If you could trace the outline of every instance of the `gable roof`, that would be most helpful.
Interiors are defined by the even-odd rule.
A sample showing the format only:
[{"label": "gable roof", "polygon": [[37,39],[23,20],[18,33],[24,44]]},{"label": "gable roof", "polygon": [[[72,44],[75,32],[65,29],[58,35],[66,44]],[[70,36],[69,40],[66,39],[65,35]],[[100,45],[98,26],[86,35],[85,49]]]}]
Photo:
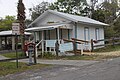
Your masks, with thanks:
[{"label": "gable roof", "polygon": [[45,12],[35,20],[29,25],[29,26],[33,24],[34,23],[35,23],[41,19],[49,13],[51,13],[58,16],[63,17],[71,21],[76,22],[84,23],[93,24],[97,25],[108,26],[108,24],[103,23],[99,21],[97,21],[93,19],[87,17],[77,16],[79,15],[74,15],[66,13],[56,11],[50,10],[49,10]]}]

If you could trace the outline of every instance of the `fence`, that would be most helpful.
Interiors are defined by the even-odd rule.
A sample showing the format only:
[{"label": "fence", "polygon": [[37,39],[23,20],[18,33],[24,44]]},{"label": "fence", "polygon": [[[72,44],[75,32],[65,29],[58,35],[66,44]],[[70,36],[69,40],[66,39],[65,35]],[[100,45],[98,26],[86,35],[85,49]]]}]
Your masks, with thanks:
[{"label": "fence", "polygon": [[[76,56],[77,54],[77,49],[78,51],[77,46],[77,44],[81,44],[82,46],[81,51],[80,49],[81,53],[80,51],[81,56],[83,53],[83,44],[85,43],[89,43],[89,41],[86,41],[74,38],[71,38],[71,40],[63,39],[63,41],[68,42],[72,42],[73,46],[73,51]],[[69,47],[69,46],[68,45],[68,47]]]},{"label": "fence", "polygon": [[[110,39],[106,39],[96,40],[91,39],[91,51],[95,51],[93,50],[98,47],[102,47],[111,46],[120,45],[120,37],[118,38],[114,37]],[[99,45],[94,45],[100,42],[104,42],[104,44],[99,44],[101,45],[97,44]]]}]

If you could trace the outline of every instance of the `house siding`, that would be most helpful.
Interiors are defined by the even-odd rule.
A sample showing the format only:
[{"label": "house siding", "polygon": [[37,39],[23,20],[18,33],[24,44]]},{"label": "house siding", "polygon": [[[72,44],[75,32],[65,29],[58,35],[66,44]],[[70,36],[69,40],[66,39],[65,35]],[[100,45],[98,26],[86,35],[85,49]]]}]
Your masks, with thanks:
[{"label": "house siding", "polygon": [[[92,40],[90,39],[96,40],[96,35],[95,37],[96,33],[95,35],[95,29],[98,28],[99,28],[99,32],[100,36],[99,39],[104,39],[104,28],[100,26],[95,27],[97,26],[85,25],[79,23],[77,27],[77,39],[84,40],[85,40],[85,31],[84,33],[85,30],[83,29],[88,28],[89,32],[89,40],[88,41]],[[84,44],[84,49],[86,50],[90,50],[91,48],[91,44],[90,43],[88,44]],[[104,44],[104,40],[103,42],[100,42],[94,45]],[[81,49],[81,45],[78,45],[78,49]]]}]

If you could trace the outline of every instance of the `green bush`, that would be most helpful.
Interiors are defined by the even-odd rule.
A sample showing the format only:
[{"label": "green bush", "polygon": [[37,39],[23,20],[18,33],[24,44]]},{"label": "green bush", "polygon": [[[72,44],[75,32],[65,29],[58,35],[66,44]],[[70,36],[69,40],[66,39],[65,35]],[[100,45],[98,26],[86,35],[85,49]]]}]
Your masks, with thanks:
[{"label": "green bush", "polygon": [[[43,52],[45,53],[40,53],[42,54],[37,57],[41,58],[50,59],[55,59],[57,57],[55,55],[50,52]],[[43,56],[42,57],[42,55],[43,55]]]}]

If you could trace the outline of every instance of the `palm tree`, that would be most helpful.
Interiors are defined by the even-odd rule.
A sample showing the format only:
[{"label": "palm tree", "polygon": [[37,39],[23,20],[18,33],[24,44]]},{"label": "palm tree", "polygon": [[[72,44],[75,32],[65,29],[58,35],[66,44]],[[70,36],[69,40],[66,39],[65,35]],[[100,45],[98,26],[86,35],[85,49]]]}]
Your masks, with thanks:
[{"label": "palm tree", "polygon": [[25,17],[26,19],[25,14],[25,7],[22,1],[24,0],[19,0],[18,3],[17,9],[18,9],[17,19],[20,24],[20,32],[22,39],[22,49],[24,49],[24,40],[25,42],[24,37],[25,23]]}]

